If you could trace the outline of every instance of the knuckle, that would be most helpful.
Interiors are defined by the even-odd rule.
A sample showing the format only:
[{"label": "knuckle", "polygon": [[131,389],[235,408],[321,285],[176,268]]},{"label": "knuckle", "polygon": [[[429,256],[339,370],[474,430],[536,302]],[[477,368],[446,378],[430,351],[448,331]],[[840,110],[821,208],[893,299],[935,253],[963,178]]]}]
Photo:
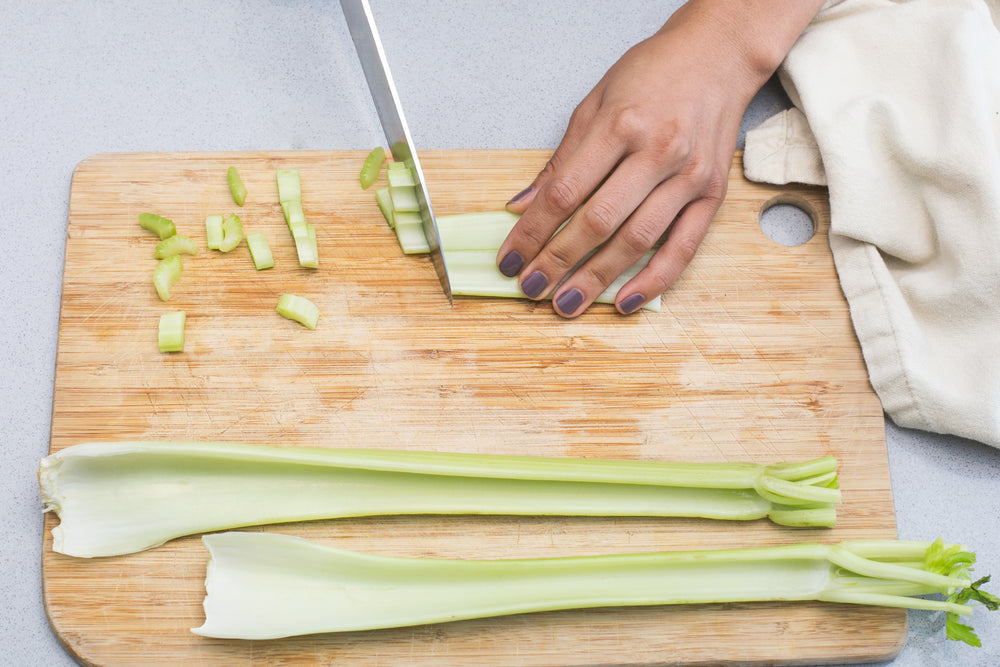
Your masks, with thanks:
[{"label": "knuckle", "polygon": [[634,257],[640,256],[653,247],[658,240],[661,234],[661,230],[649,223],[636,222],[622,228],[619,233],[619,240],[625,248],[625,252]]},{"label": "knuckle", "polygon": [[579,218],[585,232],[591,237],[603,241],[610,237],[616,228],[621,224],[622,219],[616,206],[605,200],[599,200],[590,204]]},{"label": "knuckle", "polygon": [[674,255],[678,264],[682,267],[686,266],[693,260],[697,253],[700,246],[701,239],[690,235],[683,235],[673,240],[672,244]]},{"label": "knuckle", "polygon": [[552,206],[561,214],[567,215],[575,210],[580,201],[580,187],[574,180],[565,176],[553,178],[550,182],[547,191],[548,198]]},{"label": "knuckle", "polygon": [[570,249],[559,244],[551,244],[546,249],[546,253],[548,257],[546,263],[556,269],[555,273],[561,276],[571,269],[579,261],[578,257],[574,255]]}]

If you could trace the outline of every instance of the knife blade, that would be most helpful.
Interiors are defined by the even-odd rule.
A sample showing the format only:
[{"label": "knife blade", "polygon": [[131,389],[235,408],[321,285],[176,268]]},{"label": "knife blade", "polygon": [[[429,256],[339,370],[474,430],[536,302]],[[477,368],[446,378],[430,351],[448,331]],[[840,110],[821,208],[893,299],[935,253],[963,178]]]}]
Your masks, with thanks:
[{"label": "knife blade", "polygon": [[446,296],[451,304],[453,298],[449,279],[441,248],[441,239],[431,204],[425,179],[403,111],[368,0],[341,0],[341,6],[384,132],[394,159],[408,163],[415,177],[417,197],[424,234],[427,240],[433,265]]}]

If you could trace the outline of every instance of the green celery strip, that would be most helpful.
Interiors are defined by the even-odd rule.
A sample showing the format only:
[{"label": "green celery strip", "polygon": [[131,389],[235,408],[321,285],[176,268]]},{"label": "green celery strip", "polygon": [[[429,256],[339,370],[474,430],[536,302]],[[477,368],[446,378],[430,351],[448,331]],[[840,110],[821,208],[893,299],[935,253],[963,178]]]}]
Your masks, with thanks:
[{"label": "green celery strip", "polygon": [[360,174],[360,181],[362,188],[366,190],[372,186],[377,181],[385,159],[385,149],[380,146],[375,148],[369,153],[364,162]]},{"label": "green celery strip", "polygon": [[308,329],[315,329],[319,318],[319,309],[313,302],[301,296],[289,294],[282,294],[279,299],[276,310],[280,315],[288,319],[299,322]]},{"label": "green celery strip", "polygon": [[219,252],[227,253],[238,247],[244,237],[243,227],[239,216],[235,214],[229,214],[223,220],[222,225],[223,237],[218,248]]},{"label": "green celery strip", "polygon": [[175,234],[159,242],[154,251],[154,255],[156,259],[164,259],[168,256],[182,254],[193,255],[197,255],[197,247],[195,241],[191,238],[185,235]]},{"label": "green celery strip", "polygon": [[377,190],[375,194],[377,203],[382,214],[385,219],[387,224],[391,229],[395,228],[394,212],[392,206],[391,199],[388,187],[384,187]]},{"label": "green celery strip", "polygon": [[159,321],[158,334],[158,342],[160,352],[174,352],[183,351],[185,339],[186,312],[182,311],[177,311],[162,314]]},{"label": "green celery strip", "polygon": [[280,169],[276,171],[276,179],[279,197],[279,203],[290,201],[301,201],[301,187],[298,169]]},{"label": "green celery strip", "polygon": [[[206,580],[205,623],[193,632],[210,638],[269,639],[306,634],[391,628],[513,614],[578,608],[808,600],[934,610],[967,617],[974,612],[971,605],[914,597],[931,593],[947,594],[971,586],[965,572],[937,572],[920,563],[913,567],[882,560],[878,547],[885,541],[830,544],[807,543],[755,548],[501,560],[456,560],[392,557],[351,552],[319,545],[297,537],[264,533],[230,532],[202,537],[211,554]],[[907,543],[907,547],[927,552],[931,543]]]},{"label": "green celery strip", "polygon": [[[783,504],[764,499],[756,489],[773,476],[774,466],[746,463],[687,463],[386,450],[277,447],[224,443],[156,442],[82,443],[44,458],[40,466],[41,492],[46,508],[57,512],[62,522],[53,529],[53,549],[69,555],[87,557],[121,554],[147,549],[184,535],[250,525],[358,516],[414,514],[468,514],[584,516],[668,516],[734,520],[788,517],[790,525],[833,526],[841,493],[832,485],[822,487],[821,498],[804,505],[794,504],[817,492],[810,483],[791,489]],[[796,464],[808,473],[817,466],[834,472],[838,464],[832,456],[781,467],[785,479],[793,482]],[[805,525],[797,516],[812,519]]]},{"label": "green celery strip", "polygon": [[273,268],[274,264],[272,252],[263,233],[259,232],[255,232],[247,235],[246,240],[251,257],[256,269],[261,270]]},{"label": "green celery strip", "polygon": [[205,220],[207,245],[208,249],[218,250],[224,238],[223,225],[223,215],[208,215]]},{"label": "green celery strip", "polygon": [[179,255],[170,255],[159,262],[153,272],[153,283],[159,297],[163,301],[168,301],[170,297],[170,293],[172,288],[180,278],[182,274],[183,266],[182,261]]},{"label": "green celery strip", "polygon": [[245,199],[248,193],[247,189],[240,176],[235,166],[230,166],[227,170],[227,180],[230,191],[235,202],[238,206],[242,207],[245,203]]},{"label": "green celery strip", "polygon": [[174,222],[159,215],[151,213],[140,213],[138,216],[139,223],[142,228],[154,233],[162,240],[168,238],[176,233],[176,228]]}]

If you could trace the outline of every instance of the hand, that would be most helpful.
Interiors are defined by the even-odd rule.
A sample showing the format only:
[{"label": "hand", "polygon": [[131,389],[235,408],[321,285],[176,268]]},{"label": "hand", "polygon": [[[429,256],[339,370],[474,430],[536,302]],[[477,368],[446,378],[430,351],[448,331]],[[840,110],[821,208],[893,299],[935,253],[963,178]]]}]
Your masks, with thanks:
[{"label": "hand", "polygon": [[[659,32],[627,51],[574,110],[564,137],[545,168],[528,187],[508,203],[508,209],[523,215],[498,252],[498,267],[506,276],[520,275],[520,288],[528,298],[541,299],[552,293],[555,311],[566,318],[582,313],[609,284],[664,239],[644,270],[622,287],[615,298],[618,311],[627,315],[665,291],[691,261],[725,195],[742,115],[753,96],[772,74],[797,36],[822,3],[799,0],[758,0],[759,8],[726,0],[693,0],[677,11]],[[561,286],[560,281],[593,252]]]}]

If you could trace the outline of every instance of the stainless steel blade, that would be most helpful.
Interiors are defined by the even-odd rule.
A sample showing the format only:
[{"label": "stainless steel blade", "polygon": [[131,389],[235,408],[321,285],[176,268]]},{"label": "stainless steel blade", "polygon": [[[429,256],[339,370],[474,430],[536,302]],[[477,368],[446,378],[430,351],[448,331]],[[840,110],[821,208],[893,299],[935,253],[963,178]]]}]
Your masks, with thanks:
[{"label": "stainless steel blade", "polygon": [[431,205],[425,178],[413,143],[368,0],[341,0],[341,6],[384,132],[395,160],[408,162],[416,178],[416,187],[424,233],[431,250],[430,255],[445,294],[451,303],[452,292],[442,252],[440,235]]}]

